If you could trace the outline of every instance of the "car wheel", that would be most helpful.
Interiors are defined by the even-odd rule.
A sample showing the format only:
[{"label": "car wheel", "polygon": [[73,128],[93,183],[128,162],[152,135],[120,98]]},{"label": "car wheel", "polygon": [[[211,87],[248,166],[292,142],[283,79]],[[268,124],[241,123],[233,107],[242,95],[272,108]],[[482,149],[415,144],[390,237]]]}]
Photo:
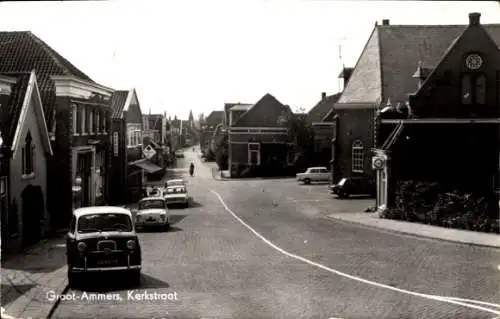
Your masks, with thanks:
[{"label": "car wheel", "polygon": [[129,278],[130,279],[130,283],[134,286],[139,286],[141,282],[141,272],[136,270],[132,270],[134,271],[131,271]]},{"label": "car wheel", "polygon": [[306,184],[306,185],[311,183],[311,180],[309,178],[305,178],[307,179],[304,179],[304,184]]},{"label": "car wheel", "polygon": [[170,224],[168,223],[164,225],[164,230],[167,231],[170,229]]}]

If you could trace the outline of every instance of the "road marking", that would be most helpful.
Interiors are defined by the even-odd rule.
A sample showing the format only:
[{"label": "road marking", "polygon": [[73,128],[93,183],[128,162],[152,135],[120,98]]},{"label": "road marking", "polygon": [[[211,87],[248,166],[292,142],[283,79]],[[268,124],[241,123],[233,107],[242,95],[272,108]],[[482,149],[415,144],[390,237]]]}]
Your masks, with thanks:
[{"label": "road marking", "polygon": [[[488,304],[480,301],[468,300],[469,304],[461,301],[467,301],[467,299],[456,298],[452,297],[445,297],[421,293],[399,288],[376,282],[365,279],[336,270],[319,263],[310,260],[295,254],[288,252],[274,244],[259,233],[246,223],[228,207],[221,196],[216,191],[212,190],[210,191],[215,194],[227,212],[228,212],[239,222],[265,243],[279,252],[287,256],[319,268],[343,277],[377,287],[427,299],[439,301],[469,308],[483,311],[495,314],[496,315],[500,315],[500,310],[493,309],[484,307],[476,304]],[[490,304],[496,307],[500,308],[500,304]]]}]

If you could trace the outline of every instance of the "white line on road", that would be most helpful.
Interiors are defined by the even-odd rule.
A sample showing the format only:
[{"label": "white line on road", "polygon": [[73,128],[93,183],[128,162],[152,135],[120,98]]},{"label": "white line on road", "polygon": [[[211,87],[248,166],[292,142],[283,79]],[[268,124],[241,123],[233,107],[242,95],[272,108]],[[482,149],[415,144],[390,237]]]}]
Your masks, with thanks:
[{"label": "white line on road", "polygon": [[[347,278],[370,285],[402,293],[427,299],[439,301],[456,305],[492,313],[496,315],[500,315],[500,311],[499,310],[483,307],[475,304],[469,303],[459,301],[461,300],[465,301],[467,299],[462,299],[451,297],[445,297],[421,293],[395,287],[354,276],[328,267],[319,263],[312,261],[300,256],[288,252],[274,244],[259,233],[246,223],[228,207],[221,196],[216,191],[212,190],[210,191],[215,194],[225,209],[227,211],[238,221],[255,235],[268,245],[283,254],[287,256],[338,275]],[[500,305],[494,304],[496,308]],[[475,303],[482,303],[484,302],[479,302],[475,301]]]}]

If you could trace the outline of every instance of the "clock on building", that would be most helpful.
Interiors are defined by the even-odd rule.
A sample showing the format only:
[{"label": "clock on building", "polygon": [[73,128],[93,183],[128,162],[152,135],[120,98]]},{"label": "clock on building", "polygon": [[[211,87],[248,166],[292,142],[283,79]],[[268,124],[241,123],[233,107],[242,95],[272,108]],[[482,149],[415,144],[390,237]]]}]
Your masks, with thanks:
[{"label": "clock on building", "polygon": [[467,68],[472,69],[470,70],[475,70],[479,69],[482,65],[483,61],[480,55],[476,54],[471,54],[466,57],[465,61]]}]

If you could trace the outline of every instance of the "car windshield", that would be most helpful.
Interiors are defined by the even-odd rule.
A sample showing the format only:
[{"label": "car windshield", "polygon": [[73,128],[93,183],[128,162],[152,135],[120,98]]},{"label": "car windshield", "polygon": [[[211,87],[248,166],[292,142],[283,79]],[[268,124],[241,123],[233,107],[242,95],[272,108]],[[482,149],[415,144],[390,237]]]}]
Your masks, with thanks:
[{"label": "car windshield", "polygon": [[130,217],[125,214],[107,213],[101,214],[90,214],[81,216],[78,220],[77,229],[78,233],[84,233],[106,231],[132,231],[132,223]]},{"label": "car windshield", "polygon": [[139,210],[150,209],[161,209],[165,208],[165,204],[164,200],[144,200],[140,202],[139,203]]},{"label": "car windshield", "polygon": [[340,186],[342,186],[346,184],[347,180],[347,178],[343,178],[338,184]]},{"label": "car windshield", "polygon": [[186,193],[186,191],[185,187],[168,187],[167,190],[167,194],[184,193]]}]

